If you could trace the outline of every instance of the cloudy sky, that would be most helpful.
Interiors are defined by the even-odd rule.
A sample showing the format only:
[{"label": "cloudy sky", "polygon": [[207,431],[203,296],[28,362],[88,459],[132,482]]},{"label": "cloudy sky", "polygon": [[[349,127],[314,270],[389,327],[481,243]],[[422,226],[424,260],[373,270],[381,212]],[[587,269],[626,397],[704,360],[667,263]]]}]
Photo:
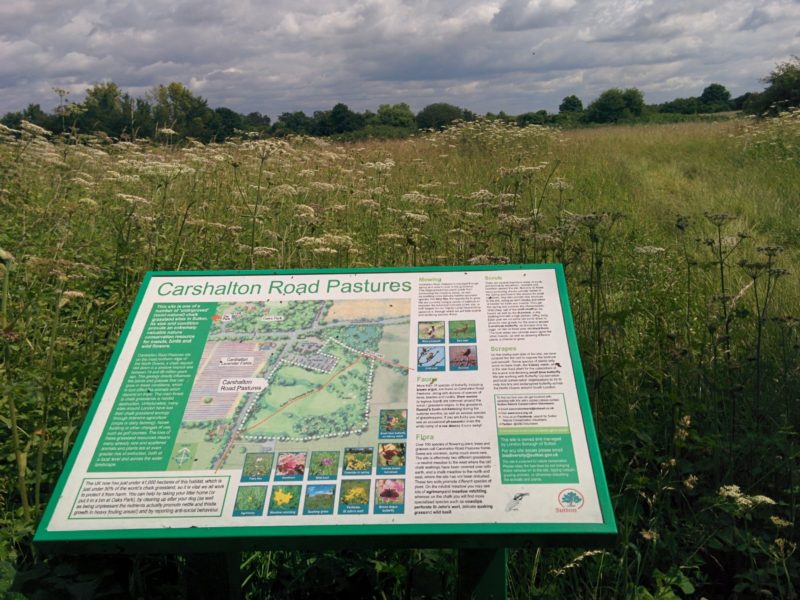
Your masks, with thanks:
[{"label": "cloudy sky", "polygon": [[76,102],[93,82],[112,80],[137,97],[161,82],[180,81],[208,100],[211,107],[226,106],[241,112],[259,111],[274,117],[285,111],[327,109],[342,101],[355,110],[374,109],[381,103],[409,102],[416,111],[437,100],[450,102],[480,112],[504,110],[512,114],[545,108],[554,111],[563,97],[575,93],[587,103],[608,87],[639,87],[649,103],[700,93],[707,84],[719,81],[735,95],[764,88],[761,79],[778,63],[800,53],[800,0],[146,0],[0,0],[0,114],[36,102],[49,111],[58,103],[52,87],[66,88]]}]

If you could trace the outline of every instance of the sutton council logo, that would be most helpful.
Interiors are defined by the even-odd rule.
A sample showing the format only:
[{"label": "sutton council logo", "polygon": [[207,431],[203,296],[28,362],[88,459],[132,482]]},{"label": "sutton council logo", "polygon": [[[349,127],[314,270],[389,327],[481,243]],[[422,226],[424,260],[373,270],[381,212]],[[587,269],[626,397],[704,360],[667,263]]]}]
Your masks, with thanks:
[{"label": "sutton council logo", "polygon": [[567,488],[560,491],[558,495],[558,502],[561,508],[557,510],[564,512],[574,512],[580,509],[584,506],[584,497],[578,490],[571,488]]}]

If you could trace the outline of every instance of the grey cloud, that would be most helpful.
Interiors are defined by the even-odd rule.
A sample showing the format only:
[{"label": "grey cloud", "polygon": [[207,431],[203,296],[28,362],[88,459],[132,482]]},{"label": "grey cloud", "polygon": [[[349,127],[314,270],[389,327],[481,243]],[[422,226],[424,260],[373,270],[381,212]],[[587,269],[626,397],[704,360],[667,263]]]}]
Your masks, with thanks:
[{"label": "grey cloud", "polygon": [[647,3],[641,6],[629,0],[621,4],[622,10],[616,10],[617,6],[612,3],[603,3],[595,9],[594,17],[588,24],[583,34],[586,41],[603,42],[625,42],[629,41],[644,42],[673,39],[690,34],[710,34],[727,20],[728,16],[719,3],[706,0],[676,0],[669,2]]},{"label": "grey cloud", "polygon": [[760,8],[755,8],[742,23],[740,29],[743,31],[754,31],[765,25],[769,24],[773,19],[770,15]]},{"label": "grey cloud", "polygon": [[0,113],[37,102],[48,108],[55,104],[52,86],[68,87],[76,101],[91,83],[109,79],[137,95],[157,84],[181,80],[216,106],[224,105],[244,113],[255,109],[273,116],[285,111],[327,109],[340,100],[358,110],[375,109],[379,103],[406,101],[417,109],[433,101],[450,101],[478,111],[555,109],[563,96],[574,93],[587,102],[609,86],[636,86],[643,90],[649,103],[698,93],[710,81],[720,81],[735,93],[760,89],[759,81],[777,62],[799,52],[797,33],[800,22],[800,2],[788,0],[677,0],[665,2],[634,0],[313,0],[150,0],[146,3],[129,0],[0,0]]},{"label": "grey cloud", "polygon": [[507,0],[493,17],[491,23],[493,28],[498,31],[520,31],[550,27],[568,21],[575,13],[579,3],[574,0]]},{"label": "grey cloud", "polygon": [[742,21],[739,27],[740,31],[749,31],[754,32],[765,26],[782,21],[788,20],[789,21],[796,20],[800,14],[800,0],[785,0],[781,2],[770,1],[766,2],[762,2],[760,6],[754,7]]}]

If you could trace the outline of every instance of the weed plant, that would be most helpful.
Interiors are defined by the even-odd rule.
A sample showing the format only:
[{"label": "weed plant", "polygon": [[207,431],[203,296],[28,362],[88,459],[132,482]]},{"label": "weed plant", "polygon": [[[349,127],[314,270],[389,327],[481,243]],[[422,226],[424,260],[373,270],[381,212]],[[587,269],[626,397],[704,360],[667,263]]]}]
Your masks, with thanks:
[{"label": "weed plant", "polygon": [[[129,585],[119,593],[152,597],[180,595],[183,560],[154,556],[97,561],[94,570],[84,561],[41,558],[31,544],[32,533],[60,473],[146,270],[401,266],[559,262],[565,265],[597,429],[620,530],[619,542],[607,549],[512,549],[509,562],[511,598],[797,597],[800,575],[797,557],[800,287],[796,273],[800,174],[796,151],[800,142],[795,114],[761,125],[737,121],[558,131],[478,121],[408,139],[337,144],[309,138],[236,140],[221,145],[121,143],[90,137],[57,138],[30,124],[0,131],[0,390],[2,397],[0,540],[0,595],[12,584],[21,592],[97,590],[111,568],[125,572]],[[454,589],[454,553],[445,549],[325,553],[251,552],[242,562],[246,597],[366,596],[373,597],[450,597]]]}]

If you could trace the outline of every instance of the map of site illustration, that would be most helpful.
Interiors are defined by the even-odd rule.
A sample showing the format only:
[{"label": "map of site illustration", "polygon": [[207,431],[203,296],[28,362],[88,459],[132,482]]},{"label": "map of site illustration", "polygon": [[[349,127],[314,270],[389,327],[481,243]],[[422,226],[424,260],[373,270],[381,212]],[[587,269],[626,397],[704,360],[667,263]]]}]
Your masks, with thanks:
[{"label": "map of site illustration", "polygon": [[170,460],[170,470],[228,469],[241,467],[247,453],[290,450],[301,444],[304,449],[334,450],[376,441],[380,409],[407,409],[410,312],[409,299],[368,300],[235,302],[218,304]]}]

